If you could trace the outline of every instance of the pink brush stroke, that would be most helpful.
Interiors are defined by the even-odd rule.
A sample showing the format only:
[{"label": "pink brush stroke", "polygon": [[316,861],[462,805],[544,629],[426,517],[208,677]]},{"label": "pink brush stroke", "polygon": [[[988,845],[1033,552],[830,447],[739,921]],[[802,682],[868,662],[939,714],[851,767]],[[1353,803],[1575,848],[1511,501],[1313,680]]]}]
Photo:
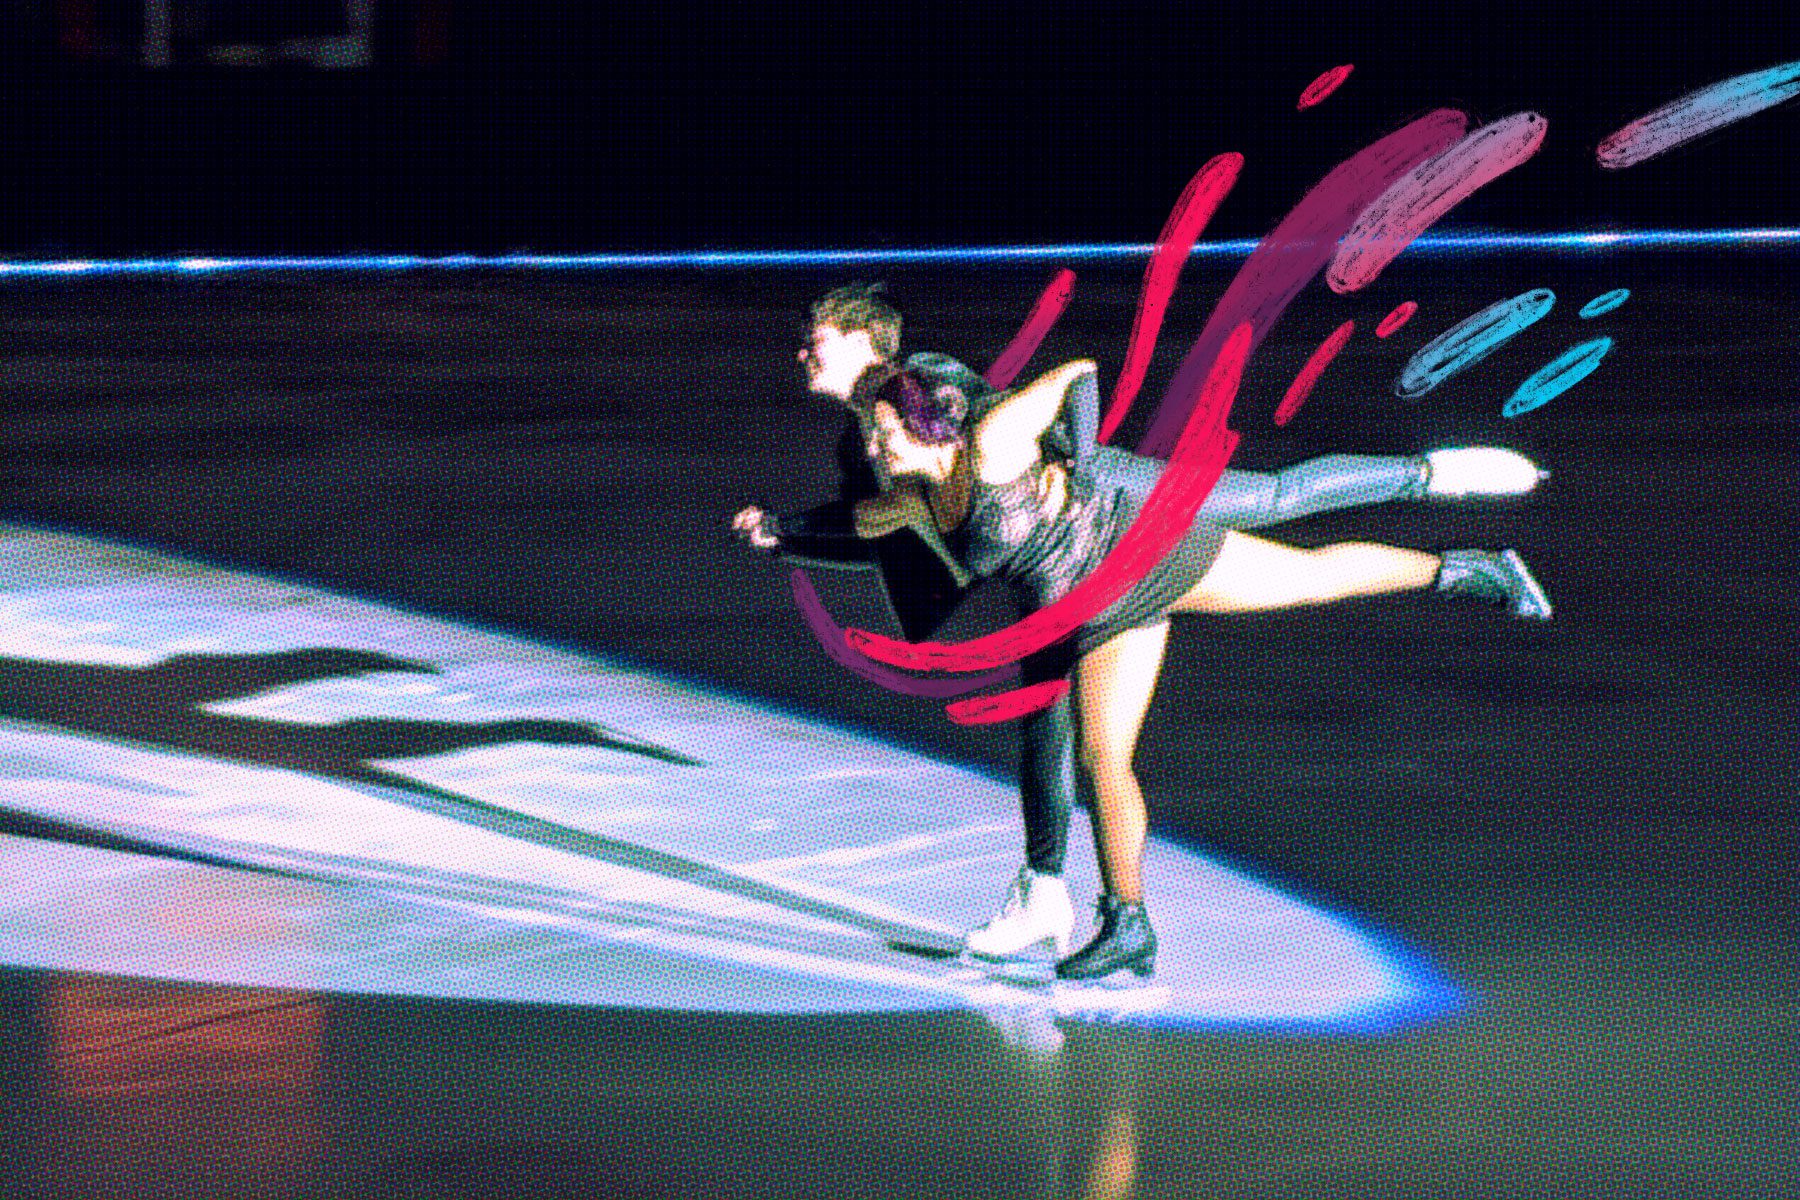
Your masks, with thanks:
[{"label": "pink brush stroke", "polygon": [[1267,336],[1289,304],[1331,259],[1335,247],[1363,210],[1405,174],[1461,139],[1468,124],[1464,113],[1449,109],[1433,111],[1369,146],[1342,163],[1313,188],[1253,252],[1217,304],[1204,329],[1178,369],[1138,447],[1140,454],[1166,458],[1182,430],[1198,388],[1233,329],[1247,321],[1253,324],[1257,340]]},{"label": "pink brush stroke", "polygon": [[946,706],[947,715],[955,723],[965,725],[993,724],[1016,719],[1047,708],[1061,700],[1071,689],[1067,679],[1054,679],[996,695],[957,701]]},{"label": "pink brush stroke", "polygon": [[1147,372],[1166,310],[1182,270],[1200,236],[1237,179],[1245,160],[1240,153],[1225,153],[1210,159],[1188,182],[1159,235],[1149,263],[1120,375],[1096,440],[1106,444],[1132,404]]},{"label": "pink brush stroke", "polygon": [[1009,386],[1034,354],[1064,311],[1073,293],[1076,277],[1073,271],[1065,268],[1059,272],[1041,294],[1015,338],[990,366],[983,379],[992,387],[1002,389]]},{"label": "pink brush stroke", "polygon": [[1343,64],[1321,74],[1304,89],[1296,105],[1296,111],[1303,111],[1320,103],[1340,87],[1348,78],[1354,69],[1354,64]]},{"label": "pink brush stroke", "polygon": [[1423,163],[1392,185],[1364,211],[1336,253],[1327,272],[1327,284],[1338,294],[1348,294],[1372,283],[1405,248],[1469,195],[1528,160],[1542,146],[1548,123],[1540,114],[1528,112],[1514,115],[1478,129],[1441,154]]},{"label": "pink brush stroke", "polygon": [[1355,328],[1355,320],[1348,320],[1341,325],[1313,352],[1296,377],[1274,414],[1273,421],[1276,426],[1284,426],[1309,396],[1320,376],[1348,341]]},{"label": "pink brush stroke", "polygon": [[804,570],[794,569],[790,580],[794,598],[809,628],[832,660],[859,677],[895,692],[937,699],[947,699],[1016,680],[1021,673],[1016,665],[972,678],[942,679],[918,679],[871,661],[851,648],[847,642],[844,629],[835,623]]},{"label": "pink brush stroke", "polygon": [[1377,338],[1384,339],[1397,332],[1408,323],[1418,309],[1417,302],[1408,300],[1397,305],[1378,325],[1375,331]]}]

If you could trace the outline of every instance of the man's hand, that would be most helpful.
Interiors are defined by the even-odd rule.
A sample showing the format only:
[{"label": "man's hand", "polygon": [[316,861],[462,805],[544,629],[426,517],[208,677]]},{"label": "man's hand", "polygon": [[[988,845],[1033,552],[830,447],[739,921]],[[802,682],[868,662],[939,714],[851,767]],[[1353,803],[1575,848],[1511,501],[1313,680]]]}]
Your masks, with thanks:
[{"label": "man's hand", "polygon": [[751,546],[760,550],[773,551],[779,547],[779,540],[768,528],[770,514],[755,505],[741,509],[733,518],[732,527],[735,532],[745,537]]},{"label": "man's hand", "polygon": [[1053,519],[1060,514],[1067,498],[1068,488],[1068,470],[1061,462],[1046,463],[1039,476],[1038,483],[1038,494],[1042,518],[1046,520]]},{"label": "man's hand", "polygon": [[926,529],[934,520],[923,489],[916,481],[906,480],[874,496],[857,500],[853,506],[854,526],[857,536],[866,539],[876,539],[903,528]]}]

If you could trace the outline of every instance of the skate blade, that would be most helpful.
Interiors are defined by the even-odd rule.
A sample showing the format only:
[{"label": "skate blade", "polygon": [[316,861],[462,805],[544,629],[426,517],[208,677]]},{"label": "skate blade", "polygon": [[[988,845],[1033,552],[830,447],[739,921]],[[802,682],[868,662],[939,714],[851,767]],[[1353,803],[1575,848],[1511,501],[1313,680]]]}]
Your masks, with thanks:
[{"label": "skate blade", "polygon": [[1059,981],[1052,990],[1052,1007],[1057,1014],[1065,1016],[1152,1011],[1167,1007],[1172,991],[1165,985],[1151,984],[1130,976],[1128,981],[1116,981],[1110,976],[1100,980],[1085,982]]},{"label": "skate blade", "polygon": [[970,981],[977,980],[997,981],[1020,986],[1046,986],[1055,982],[1055,960],[1050,958],[1029,958],[989,959],[965,953],[957,962],[956,978]]},{"label": "skate blade", "polygon": [[1554,610],[1547,595],[1529,570],[1516,550],[1508,549],[1501,553],[1502,560],[1512,569],[1522,586],[1526,589],[1528,600],[1527,610],[1518,614],[1529,619],[1552,620]]},{"label": "skate blade", "polygon": [[957,961],[990,966],[1008,963],[1048,961],[1055,962],[1065,955],[1057,951],[1051,939],[1045,938],[1029,944],[1010,954],[987,954],[975,951],[963,943],[957,956]]}]

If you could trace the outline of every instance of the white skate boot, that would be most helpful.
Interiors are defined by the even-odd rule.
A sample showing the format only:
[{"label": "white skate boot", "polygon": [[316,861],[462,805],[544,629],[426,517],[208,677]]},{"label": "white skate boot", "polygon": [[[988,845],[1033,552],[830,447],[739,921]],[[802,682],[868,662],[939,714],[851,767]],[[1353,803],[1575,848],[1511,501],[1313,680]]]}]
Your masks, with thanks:
[{"label": "white skate boot", "polygon": [[965,947],[972,956],[993,959],[1011,958],[1045,940],[1052,942],[1058,959],[1065,956],[1072,937],[1074,913],[1065,884],[1060,876],[1040,874],[1027,867],[1022,869],[1009,890],[1000,912],[986,924],[970,932],[965,938]]},{"label": "white skate boot", "polygon": [[1430,467],[1425,492],[1435,497],[1496,496],[1519,495],[1530,492],[1548,473],[1524,456],[1514,451],[1495,447],[1460,447],[1429,452],[1424,456]]}]

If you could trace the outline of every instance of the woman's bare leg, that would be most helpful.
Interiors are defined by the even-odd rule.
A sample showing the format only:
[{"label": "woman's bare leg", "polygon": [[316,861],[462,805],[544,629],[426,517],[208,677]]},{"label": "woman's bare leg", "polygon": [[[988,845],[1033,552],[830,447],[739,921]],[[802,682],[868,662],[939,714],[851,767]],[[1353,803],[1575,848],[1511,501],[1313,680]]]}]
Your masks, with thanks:
[{"label": "woman's bare leg", "polygon": [[1238,531],[1228,531],[1217,559],[1198,583],[1171,608],[1175,612],[1231,613],[1274,609],[1426,588],[1434,584],[1441,563],[1438,555],[1372,543],[1345,542],[1310,550],[1297,548]]},{"label": "woman's bare leg", "polygon": [[1092,822],[1105,891],[1123,901],[1138,904],[1143,898],[1141,863],[1147,823],[1145,805],[1132,765],[1136,744],[1160,671],[1168,635],[1167,621],[1123,632],[1082,657],[1077,668],[1075,695],[1081,763],[1095,789]]}]

